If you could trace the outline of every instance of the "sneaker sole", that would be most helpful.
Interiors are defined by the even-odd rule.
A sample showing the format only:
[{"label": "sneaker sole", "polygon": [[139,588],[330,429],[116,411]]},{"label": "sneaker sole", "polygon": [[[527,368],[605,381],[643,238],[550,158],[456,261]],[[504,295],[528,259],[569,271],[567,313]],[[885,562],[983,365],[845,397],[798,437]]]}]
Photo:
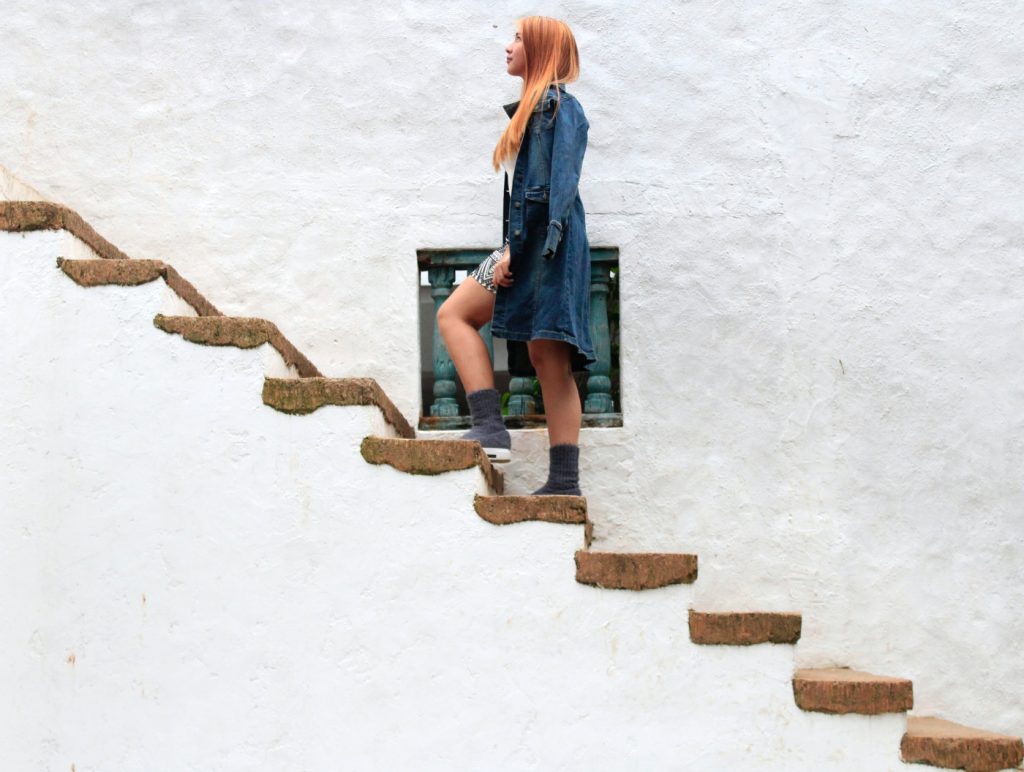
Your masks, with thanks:
[{"label": "sneaker sole", "polygon": [[497,448],[483,448],[489,460],[495,463],[508,463],[511,459],[511,452],[509,449]]}]

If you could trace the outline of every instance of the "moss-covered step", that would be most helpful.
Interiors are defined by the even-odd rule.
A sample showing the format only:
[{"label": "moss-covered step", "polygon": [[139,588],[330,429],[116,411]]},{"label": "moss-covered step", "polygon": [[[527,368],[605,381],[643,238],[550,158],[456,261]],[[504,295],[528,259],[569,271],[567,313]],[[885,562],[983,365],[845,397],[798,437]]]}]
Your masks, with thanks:
[{"label": "moss-covered step", "polygon": [[127,255],[100,235],[74,211],[62,205],[44,201],[0,201],[0,230],[15,232],[27,232],[41,230],[64,230],[76,237],[87,245],[102,258],[113,259],[129,259]]},{"label": "moss-covered step", "polygon": [[587,511],[585,498],[581,496],[483,496],[477,495],[474,500],[475,511],[485,520],[496,525],[502,525],[530,521],[539,521],[564,524],[585,524]]},{"label": "moss-covered step", "polygon": [[913,695],[912,682],[907,679],[875,675],[843,668],[803,669],[796,672],[792,682],[796,704],[803,710],[836,714],[852,713],[870,715],[905,712],[913,708]]},{"label": "moss-covered step", "polygon": [[273,323],[265,319],[221,316],[214,317],[208,316],[191,317],[183,316],[165,316],[159,313],[154,320],[154,325],[160,329],[171,334],[179,334],[188,341],[202,345],[223,346],[232,346],[240,348],[252,348],[268,343],[276,349],[289,367],[294,367],[301,377],[323,377],[312,363],[288,341]]},{"label": "moss-covered step", "polygon": [[594,552],[580,550],[575,553],[576,569],[576,580],[581,583],[607,589],[648,590],[683,583],[693,583],[697,577],[697,555],[674,553],[628,553]]},{"label": "moss-covered step", "polygon": [[992,772],[1020,766],[1024,758],[1024,743],[1021,738],[998,734],[957,724],[943,719],[926,717],[910,717],[901,744],[901,754],[903,761],[910,763],[927,764],[941,768],[960,769],[970,772]]},{"label": "moss-covered step", "polygon": [[265,378],[262,396],[265,404],[282,412],[293,414],[309,414],[324,406],[377,406],[382,412],[385,419],[402,438],[415,438],[415,431],[375,380],[368,378],[341,378],[309,377],[296,379]]},{"label": "moss-covered step", "polygon": [[180,298],[194,309],[199,316],[223,316],[217,309],[170,265],[158,260],[112,259],[75,259],[57,258],[57,265],[64,273],[81,286],[90,287],[110,285],[133,286],[150,282],[162,277],[165,282]]},{"label": "moss-covered step", "polygon": [[57,265],[64,273],[82,287],[91,287],[105,285],[114,285],[133,286],[148,283],[163,277],[166,266],[162,261],[156,260],[110,259],[95,259],[75,260],[58,257]]},{"label": "moss-covered step", "polygon": [[691,641],[697,644],[708,645],[731,645],[744,646],[764,643],[787,644],[795,644],[800,638],[803,617],[797,613],[763,612],[700,612],[690,608],[689,613],[689,628]]},{"label": "moss-covered step", "polygon": [[491,490],[500,495],[504,489],[503,474],[489,460],[478,442],[462,440],[428,440],[383,438],[370,436],[365,438],[361,445],[361,453],[366,461],[373,464],[386,464],[406,473],[424,475],[434,475],[467,469],[478,466],[485,477]]}]

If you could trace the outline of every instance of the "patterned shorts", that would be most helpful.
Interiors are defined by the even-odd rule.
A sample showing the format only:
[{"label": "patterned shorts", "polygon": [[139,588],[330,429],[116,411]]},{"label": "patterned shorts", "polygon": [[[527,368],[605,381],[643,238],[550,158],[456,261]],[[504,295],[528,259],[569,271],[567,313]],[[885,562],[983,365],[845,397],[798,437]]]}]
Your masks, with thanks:
[{"label": "patterned shorts", "polygon": [[480,263],[478,267],[467,275],[474,279],[483,287],[493,294],[496,294],[496,287],[494,283],[494,269],[497,263],[502,259],[505,249],[505,245],[494,251]]}]

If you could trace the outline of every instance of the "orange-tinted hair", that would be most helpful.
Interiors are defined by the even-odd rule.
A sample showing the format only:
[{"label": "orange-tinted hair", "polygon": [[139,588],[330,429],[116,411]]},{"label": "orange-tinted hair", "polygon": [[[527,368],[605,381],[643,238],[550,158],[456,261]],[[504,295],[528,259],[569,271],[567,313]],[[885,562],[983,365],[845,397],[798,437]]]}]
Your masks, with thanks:
[{"label": "orange-tinted hair", "polygon": [[577,46],[571,30],[565,22],[547,17],[531,16],[520,19],[516,26],[522,39],[525,58],[525,72],[519,106],[499,139],[492,158],[494,169],[498,171],[502,160],[519,151],[526,126],[534,108],[552,84],[573,82],[579,77],[579,59]]}]

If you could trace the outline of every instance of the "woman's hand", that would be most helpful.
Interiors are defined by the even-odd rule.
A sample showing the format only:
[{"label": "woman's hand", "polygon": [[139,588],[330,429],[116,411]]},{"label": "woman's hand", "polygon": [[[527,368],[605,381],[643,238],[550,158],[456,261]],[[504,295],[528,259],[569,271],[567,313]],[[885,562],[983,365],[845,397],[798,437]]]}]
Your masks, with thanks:
[{"label": "woman's hand", "polygon": [[504,287],[509,287],[513,284],[512,274],[509,269],[510,265],[510,249],[507,245],[502,259],[495,265],[493,280],[496,285]]}]

